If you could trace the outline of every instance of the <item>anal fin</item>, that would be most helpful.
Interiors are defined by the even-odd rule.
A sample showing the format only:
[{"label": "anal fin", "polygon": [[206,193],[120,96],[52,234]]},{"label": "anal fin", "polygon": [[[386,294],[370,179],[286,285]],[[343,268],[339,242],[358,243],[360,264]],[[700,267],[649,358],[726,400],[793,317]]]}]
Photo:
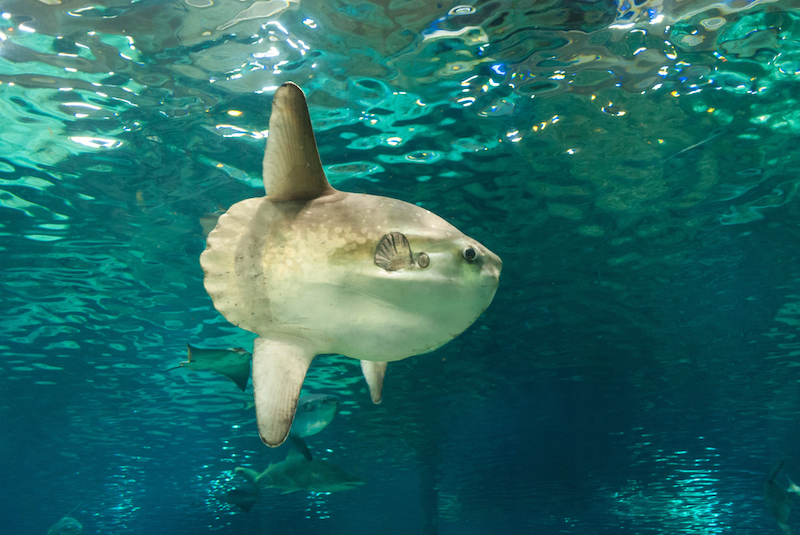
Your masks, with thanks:
[{"label": "anal fin", "polygon": [[315,354],[310,348],[299,343],[283,339],[278,340],[259,337],[254,340],[254,348],[252,362],[252,379],[258,429],[261,439],[267,446],[276,447],[280,445],[286,440],[294,419],[300,393],[305,376]]},{"label": "anal fin", "polygon": [[387,362],[380,362],[361,360],[361,368],[368,385],[373,403],[378,404],[381,402],[384,378],[387,366]]}]

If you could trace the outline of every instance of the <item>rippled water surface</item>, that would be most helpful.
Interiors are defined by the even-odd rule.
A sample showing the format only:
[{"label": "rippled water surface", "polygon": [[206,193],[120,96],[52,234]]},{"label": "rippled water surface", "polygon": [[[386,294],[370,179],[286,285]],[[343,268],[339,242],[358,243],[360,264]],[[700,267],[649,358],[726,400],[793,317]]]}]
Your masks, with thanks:
[{"label": "rippled water surface", "polygon": [[[775,483],[787,488],[786,476],[800,480],[800,264],[800,181],[800,1],[777,0],[476,1],[386,0],[5,0],[0,3],[0,368],[0,533],[41,535],[68,513],[90,534],[212,533],[645,534],[782,533],[765,505],[763,483],[776,461],[787,460]],[[305,389],[338,395],[341,412],[322,433],[306,439],[312,452],[367,480],[365,485],[338,494],[262,492],[249,514],[228,502],[228,491],[247,484],[234,467],[262,469],[285,458],[291,446],[269,450],[257,438],[251,395],[217,374],[172,368],[185,358],[186,346],[252,348],[253,335],[230,325],[215,311],[204,289],[200,264],[205,225],[238,200],[262,195],[261,166],[273,91],[288,80],[305,89],[328,178],[337,189],[400,198],[434,211],[499,254],[505,266],[494,303],[470,329],[435,353],[390,364],[381,406],[372,404],[356,361],[339,356],[316,359]]]}]

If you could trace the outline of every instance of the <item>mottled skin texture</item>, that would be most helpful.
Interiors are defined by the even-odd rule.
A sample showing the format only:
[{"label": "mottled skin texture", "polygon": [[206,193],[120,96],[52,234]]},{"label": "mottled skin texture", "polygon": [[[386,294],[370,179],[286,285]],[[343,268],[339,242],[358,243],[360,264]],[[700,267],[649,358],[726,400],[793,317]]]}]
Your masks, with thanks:
[{"label": "mottled skin texture", "polygon": [[[234,324],[251,332],[302,338],[318,353],[337,353],[363,360],[392,361],[434,350],[464,331],[483,311],[496,291],[499,263],[491,252],[431,212],[410,204],[390,198],[336,192],[331,195],[309,201],[273,203],[266,198],[248,199],[233,206],[220,220],[217,228],[209,237],[204,262],[217,261],[212,256],[218,250],[227,272],[206,277],[206,288],[215,300],[215,306]],[[379,240],[391,230],[405,233],[414,252],[425,252],[431,259],[431,265],[424,269],[417,267],[390,272],[376,266],[373,257]],[[480,250],[483,257],[472,264],[465,261],[461,252],[468,244]],[[458,308],[449,309],[449,303],[462,303]],[[238,243],[232,255],[228,245]]]}]

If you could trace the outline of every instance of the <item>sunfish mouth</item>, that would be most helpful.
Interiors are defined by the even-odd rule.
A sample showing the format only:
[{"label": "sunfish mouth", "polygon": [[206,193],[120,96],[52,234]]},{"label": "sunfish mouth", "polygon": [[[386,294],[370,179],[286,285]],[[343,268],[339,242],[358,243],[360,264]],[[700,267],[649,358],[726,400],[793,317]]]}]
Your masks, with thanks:
[{"label": "sunfish mouth", "polygon": [[503,263],[499,256],[484,247],[483,250],[486,257],[481,270],[481,275],[485,278],[491,278],[495,287],[499,284],[499,276],[502,271]]}]

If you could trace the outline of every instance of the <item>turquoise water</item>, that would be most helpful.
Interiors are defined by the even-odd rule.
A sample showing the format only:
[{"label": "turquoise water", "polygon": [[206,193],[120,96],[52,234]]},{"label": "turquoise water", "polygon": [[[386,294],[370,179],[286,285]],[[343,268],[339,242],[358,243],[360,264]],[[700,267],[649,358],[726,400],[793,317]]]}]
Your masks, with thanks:
[{"label": "turquoise water", "polygon": [[[781,532],[765,506],[762,483],[777,460],[787,459],[777,483],[800,479],[800,339],[800,218],[797,170],[800,165],[800,5],[794,1],[526,2],[335,1],[141,0],[6,0],[0,3],[0,278],[2,310],[0,348],[0,532],[39,535],[68,513],[90,534],[144,533],[760,534]],[[292,80],[306,91],[327,177],[337,189],[400,198],[432,210],[496,252],[505,264],[495,302],[470,329],[435,353],[390,364],[381,405],[373,405],[355,359],[318,357],[305,380],[308,391],[338,395],[341,411],[326,429],[306,440],[313,453],[368,481],[355,489],[333,493],[264,491],[248,514],[226,500],[228,491],[247,486],[235,467],[262,469],[287,457],[292,446],[269,450],[258,439],[250,395],[216,374],[173,368],[186,358],[186,346],[252,348],[253,335],[232,326],[215,311],[203,287],[200,259],[208,217],[243,199],[263,195],[260,169],[274,88]]]}]

